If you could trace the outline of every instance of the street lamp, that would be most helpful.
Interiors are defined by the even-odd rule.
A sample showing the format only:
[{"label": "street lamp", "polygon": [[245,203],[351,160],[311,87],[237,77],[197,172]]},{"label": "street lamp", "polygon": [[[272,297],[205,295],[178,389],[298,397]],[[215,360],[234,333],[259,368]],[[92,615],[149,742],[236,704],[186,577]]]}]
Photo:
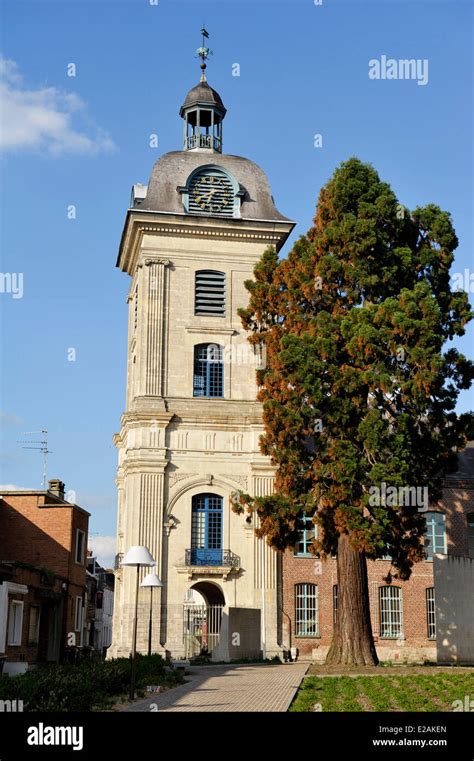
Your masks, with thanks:
[{"label": "street lamp", "polygon": [[129,696],[130,700],[134,699],[135,678],[136,666],[136,651],[137,629],[138,607],[138,598],[139,578],[140,566],[146,566],[151,567],[155,565],[155,561],[147,547],[141,546],[132,546],[125,555],[122,561],[122,566],[135,566],[137,570],[136,581],[135,604],[134,621],[133,626],[131,675]]},{"label": "street lamp", "polygon": [[157,587],[162,587],[163,583],[162,582],[156,573],[152,572],[145,576],[141,584],[142,587],[150,587],[150,599],[149,622],[148,656],[152,655],[151,654],[152,644],[152,616],[153,594],[153,589]]}]

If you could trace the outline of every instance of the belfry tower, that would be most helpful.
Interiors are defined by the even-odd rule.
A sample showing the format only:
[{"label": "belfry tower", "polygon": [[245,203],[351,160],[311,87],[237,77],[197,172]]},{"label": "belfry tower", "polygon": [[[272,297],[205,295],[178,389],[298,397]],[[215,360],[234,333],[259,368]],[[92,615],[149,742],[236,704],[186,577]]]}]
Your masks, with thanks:
[{"label": "belfry tower", "polygon": [[[227,112],[219,94],[207,82],[205,72],[209,51],[202,42],[200,82],[188,92],[179,113],[184,123],[183,149],[165,154],[154,164],[148,186],[134,185],[120,244],[117,266],[130,276],[126,408],[114,440],[118,450],[118,552],[113,638],[110,656],[129,655],[131,647],[134,597],[134,569],[120,566],[120,558],[132,545],[146,545],[156,560],[156,570],[164,585],[154,597],[152,651],[184,658],[203,651],[220,660],[251,656],[262,651],[268,656],[279,652],[278,555],[254,535],[254,526],[232,512],[229,497],[238,488],[256,496],[272,491],[273,472],[268,459],[259,453],[259,437],[263,430],[260,404],[256,402],[255,369],[262,360],[249,345],[236,310],[249,302],[244,281],[252,278],[254,266],[268,246],[281,247],[295,224],[277,211],[264,172],[250,160],[223,152],[223,122]],[[147,652],[149,589],[141,588],[139,596],[138,651]]]}]

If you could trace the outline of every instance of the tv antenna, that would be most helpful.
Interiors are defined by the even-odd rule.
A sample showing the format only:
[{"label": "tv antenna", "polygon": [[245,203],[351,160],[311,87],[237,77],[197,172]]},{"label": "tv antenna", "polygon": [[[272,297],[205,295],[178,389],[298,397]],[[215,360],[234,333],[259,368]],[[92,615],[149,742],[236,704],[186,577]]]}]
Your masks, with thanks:
[{"label": "tv antenna", "polygon": [[48,431],[44,429],[40,430],[21,433],[24,435],[43,434],[43,438],[40,440],[19,440],[18,443],[23,444],[33,444],[38,446],[22,446],[23,449],[33,449],[43,453],[43,487],[46,491],[47,475],[47,457],[51,452],[48,448]]}]

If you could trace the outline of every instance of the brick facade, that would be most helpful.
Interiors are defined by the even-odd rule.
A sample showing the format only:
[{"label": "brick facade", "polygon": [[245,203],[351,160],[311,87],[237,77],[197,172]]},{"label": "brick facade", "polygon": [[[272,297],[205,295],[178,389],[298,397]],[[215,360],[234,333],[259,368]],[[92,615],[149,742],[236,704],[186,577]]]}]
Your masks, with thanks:
[{"label": "brick facade", "polygon": [[[337,567],[335,558],[319,561],[314,556],[304,557],[295,556],[292,550],[287,550],[283,557],[282,566],[283,591],[282,598],[282,631],[285,645],[298,648],[299,656],[323,662],[331,642],[334,617],[334,587],[337,583]],[[372,626],[377,652],[380,659],[403,662],[437,660],[436,637],[428,638],[427,589],[434,588],[433,561],[425,560],[415,565],[408,581],[392,580],[391,587],[401,587],[403,633],[401,637],[388,638],[381,636],[380,617],[380,587],[386,586],[384,579],[391,567],[390,560],[368,561],[368,576]],[[442,499],[438,505],[430,507],[430,511],[445,513],[447,554],[467,557],[469,553],[468,524],[467,516],[474,512],[474,479],[466,476],[465,469],[461,468],[458,478],[446,480]],[[299,583],[317,585],[318,610],[318,636],[296,636],[296,588]],[[468,453],[468,465],[472,458],[472,447]],[[461,464],[466,468],[465,456]]]},{"label": "brick facade", "polygon": [[[74,622],[76,598],[84,599],[85,588],[89,513],[78,506],[66,502],[62,496],[48,491],[26,492],[3,492],[0,502],[0,587],[3,603],[0,612],[0,654],[6,656],[6,663],[30,664],[39,662],[60,660],[64,657],[68,634],[74,631]],[[21,644],[9,644],[9,630],[12,600],[23,602]],[[78,531],[82,532],[82,562],[76,562]],[[39,624],[35,637],[33,622],[39,612]]]}]

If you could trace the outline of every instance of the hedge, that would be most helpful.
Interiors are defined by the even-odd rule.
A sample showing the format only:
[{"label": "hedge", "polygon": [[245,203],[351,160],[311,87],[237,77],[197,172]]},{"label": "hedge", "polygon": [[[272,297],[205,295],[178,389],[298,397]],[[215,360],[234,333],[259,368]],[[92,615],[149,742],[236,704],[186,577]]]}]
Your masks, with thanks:
[{"label": "hedge", "polygon": [[[103,661],[85,660],[77,665],[44,665],[17,676],[0,676],[0,700],[23,700],[24,711],[67,712],[82,712],[108,708],[122,695],[127,694],[130,683],[131,661],[128,657]],[[182,674],[168,665],[159,654],[148,656],[137,655],[136,688],[138,693],[142,693],[146,685],[173,686],[183,682]]]}]

